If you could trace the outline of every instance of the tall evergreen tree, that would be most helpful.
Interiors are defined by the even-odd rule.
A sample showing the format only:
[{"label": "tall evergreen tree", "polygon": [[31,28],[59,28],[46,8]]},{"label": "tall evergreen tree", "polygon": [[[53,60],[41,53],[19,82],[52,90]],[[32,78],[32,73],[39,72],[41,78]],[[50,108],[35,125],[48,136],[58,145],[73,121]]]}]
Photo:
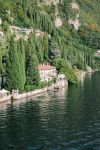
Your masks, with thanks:
[{"label": "tall evergreen tree", "polygon": [[39,63],[43,63],[43,49],[40,39],[38,40],[37,38],[37,44],[36,42],[35,46],[37,57],[39,61]]},{"label": "tall evergreen tree", "polygon": [[42,44],[44,54],[43,58],[44,56],[44,61],[48,62],[49,59],[48,56],[49,51],[48,53],[49,46],[48,48],[49,43],[48,40],[48,35],[46,35],[43,37]]},{"label": "tall evergreen tree", "polygon": [[25,51],[23,39],[21,39],[18,44],[18,51],[19,59],[20,67],[20,71],[21,75],[20,73],[21,77],[21,82],[22,86],[21,84],[22,90],[24,90],[24,88],[26,80],[25,66]]},{"label": "tall evergreen tree", "polygon": [[7,89],[11,90],[13,89],[17,89],[21,90],[23,89],[22,85],[22,81],[20,69],[20,62],[18,53],[17,48],[17,46],[14,40],[14,38],[12,35],[9,43],[9,49],[7,61],[6,68],[6,85]]},{"label": "tall evergreen tree", "polygon": [[0,73],[1,75],[2,65],[2,49],[0,47]]},{"label": "tall evergreen tree", "polygon": [[26,52],[26,85],[36,85],[37,86],[38,85],[40,80],[38,68],[38,60],[35,52],[35,48],[34,43],[33,44],[31,38],[28,42],[28,47],[26,48],[28,48]]},{"label": "tall evergreen tree", "polygon": [[49,55],[50,61],[53,62],[51,61],[58,57],[61,57],[61,55],[58,43],[57,42],[54,37],[52,37],[50,42]]}]

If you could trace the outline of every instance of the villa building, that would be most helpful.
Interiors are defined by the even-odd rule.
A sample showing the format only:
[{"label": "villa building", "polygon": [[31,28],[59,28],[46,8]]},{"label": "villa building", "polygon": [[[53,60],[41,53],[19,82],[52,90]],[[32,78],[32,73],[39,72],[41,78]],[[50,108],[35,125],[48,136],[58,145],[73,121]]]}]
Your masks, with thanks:
[{"label": "villa building", "polygon": [[56,68],[57,67],[52,66],[49,64],[41,64],[43,65],[39,65],[38,70],[39,68],[40,77],[41,81],[48,81],[46,82],[53,80],[55,78],[56,78],[57,73]]}]

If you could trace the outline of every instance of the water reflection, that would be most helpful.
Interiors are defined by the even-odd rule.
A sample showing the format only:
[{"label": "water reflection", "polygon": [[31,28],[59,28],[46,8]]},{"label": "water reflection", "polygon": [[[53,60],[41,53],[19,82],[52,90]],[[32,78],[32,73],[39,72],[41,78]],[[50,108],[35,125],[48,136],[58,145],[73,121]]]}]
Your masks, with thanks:
[{"label": "water reflection", "polygon": [[[57,150],[100,150],[100,73],[96,73],[91,76],[91,80],[87,74],[86,78],[82,84],[80,83],[77,85],[72,85],[67,89],[63,89],[58,92],[45,93],[37,97],[35,97],[29,100],[25,99],[20,101],[14,101],[14,103],[8,104],[6,105],[5,109],[0,109],[0,150]],[[2,104],[1,108],[4,106]]]},{"label": "water reflection", "polygon": [[11,104],[11,101],[6,101],[8,102],[0,103],[0,111],[2,111],[6,109],[7,109],[8,105]]}]

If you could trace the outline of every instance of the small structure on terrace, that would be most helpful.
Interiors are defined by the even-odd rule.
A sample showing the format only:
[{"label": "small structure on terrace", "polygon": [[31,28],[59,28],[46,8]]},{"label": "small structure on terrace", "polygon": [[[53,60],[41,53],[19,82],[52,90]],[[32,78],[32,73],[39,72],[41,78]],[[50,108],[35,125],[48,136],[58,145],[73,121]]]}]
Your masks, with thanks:
[{"label": "small structure on terrace", "polygon": [[68,86],[68,80],[66,78],[65,74],[58,74],[57,81],[58,88],[59,87],[63,87]]},{"label": "small structure on terrace", "polygon": [[0,98],[10,95],[10,92],[4,89],[3,88],[0,92]]}]

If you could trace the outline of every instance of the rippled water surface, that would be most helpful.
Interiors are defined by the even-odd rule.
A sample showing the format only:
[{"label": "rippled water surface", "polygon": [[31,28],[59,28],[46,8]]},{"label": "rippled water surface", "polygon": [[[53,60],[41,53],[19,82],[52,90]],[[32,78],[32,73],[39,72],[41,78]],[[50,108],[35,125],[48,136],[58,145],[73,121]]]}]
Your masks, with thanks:
[{"label": "rippled water surface", "polygon": [[16,101],[11,104],[0,104],[0,150],[100,150],[100,73],[94,73],[92,76],[88,75],[85,80],[77,85],[72,85],[67,89],[63,89],[58,92],[54,92],[46,93],[42,95],[29,100]]}]

